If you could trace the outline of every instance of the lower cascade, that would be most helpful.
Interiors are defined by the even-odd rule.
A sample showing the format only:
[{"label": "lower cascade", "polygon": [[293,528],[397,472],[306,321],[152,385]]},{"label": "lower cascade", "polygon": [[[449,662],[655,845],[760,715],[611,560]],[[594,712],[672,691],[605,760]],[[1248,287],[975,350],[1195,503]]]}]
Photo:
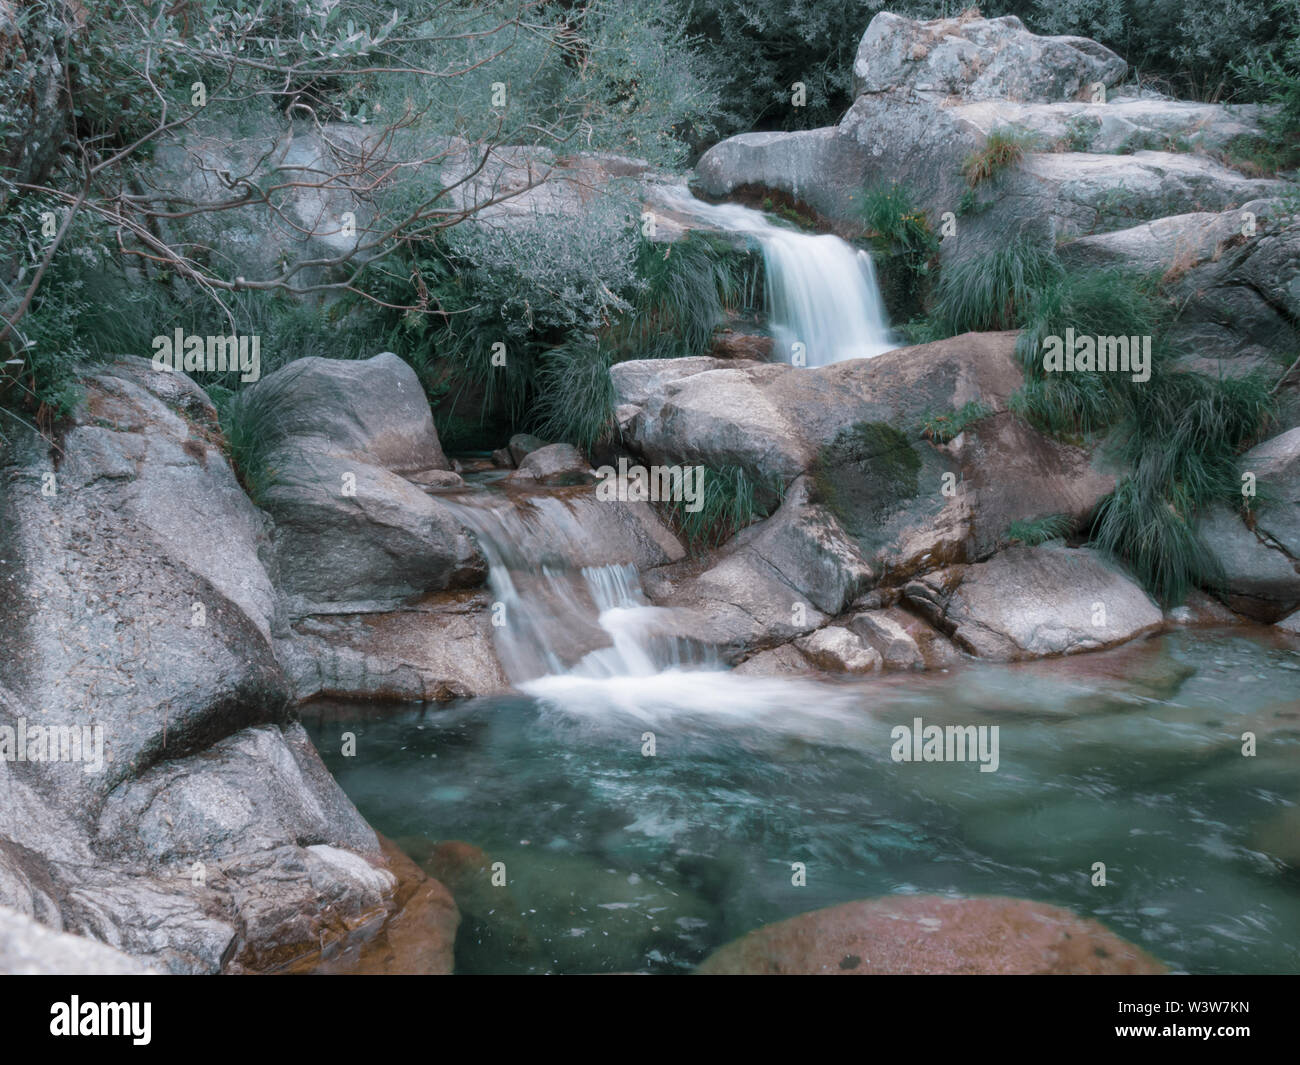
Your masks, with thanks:
[{"label": "lower cascade", "polygon": [[652,605],[643,591],[636,567],[630,564],[583,564],[582,517],[562,498],[538,496],[521,506],[488,491],[450,505],[474,533],[489,564],[489,585],[494,595],[494,638],[501,664],[512,685],[565,713],[584,715],[628,714],[645,721],[697,716],[795,731],[813,726],[814,720],[841,730],[852,718],[849,699],[839,697],[834,688],[814,680],[746,676],[730,671],[710,645],[682,633],[683,610]]}]

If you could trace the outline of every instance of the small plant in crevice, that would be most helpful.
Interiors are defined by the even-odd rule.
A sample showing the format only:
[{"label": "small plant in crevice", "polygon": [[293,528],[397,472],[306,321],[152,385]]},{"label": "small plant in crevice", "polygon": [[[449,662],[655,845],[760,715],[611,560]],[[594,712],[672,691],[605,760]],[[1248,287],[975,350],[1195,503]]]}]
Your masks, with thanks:
[{"label": "small plant in crevice", "polygon": [[923,415],[919,430],[921,436],[936,444],[945,444],[950,442],[970,426],[994,413],[992,409],[980,401],[970,401],[956,410],[940,412],[927,412]]},{"label": "small plant in crevice", "polygon": [[962,172],[972,188],[989,181],[1022,161],[1026,153],[1034,151],[1038,145],[1038,137],[1031,132],[1010,127],[999,127],[991,130],[981,148],[967,156],[962,165]]},{"label": "small plant in crevice", "polygon": [[1063,538],[1069,534],[1073,524],[1067,515],[1057,514],[1029,520],[1012,521],[1000,538],[1001,544],[1019,544],[1031,547]]},{"label": "small plant in crevice", "polygon": [[924,211],[916,206],[913,196],[905,187],[895,183],[870,187],[865,191],[860,208],[860,215],[874,252],[885,301],[892,315],[912,313],[923,305],[937,261],[939,241]]},{"label": "small plant in crevice", "polygon": [[208,391],[216,409],[225,444],[225,450],[238,479],[253,503],[263,505],[267,491],[275,481],[275,471],[267,464],[274,444],[282,436],[278,431],[279,415],[273,404],[259,402],[256,392],[237,392],[220,385],[213,385]]}]

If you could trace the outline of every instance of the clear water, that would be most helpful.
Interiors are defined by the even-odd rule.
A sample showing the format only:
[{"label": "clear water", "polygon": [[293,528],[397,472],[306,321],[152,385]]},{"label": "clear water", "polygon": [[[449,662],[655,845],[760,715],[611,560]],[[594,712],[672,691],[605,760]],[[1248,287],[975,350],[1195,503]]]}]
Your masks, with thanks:
[{"label": "clear water", "polygon": [[[783,712],[772,708],[773,680],[752,687],[755,713],[747,713],[745,679],[724,673],[682,672],[653,699],[573,698],[573,691],[468,700],[454,705],[393,707],[324,701],[307,708],[303,718],[337,779],[371,823],[422,861],[435,841],[463,839],[505,864],[510,885],[466,915],[457,945],[457,968],[471,972],[676,972],[688,970],[714,948],[761,924],[839,902],[902,892],[1007,895],[1059,904],[1101,921],[1178,971],[1201,973],[1300,973],[1300,652],[1294,644],[1232,632],[1188,631],[1112,652],[1017,666],[973,664],[940,674],[883,676],[844,684],[801,682],[787,686]],[[918,716],[926,723],[999,725],[1001,768],[982,774],[974,763],[894,763],[889,730]],[[343,731],[358,735],[357,756],[338,756]],[[1241,733],[1257,734],[1258,755],[1243,758]],[[1108,886],[1091,886],[1092,865],[1106,862]],[[807,886],[791,885],[793,862],[807,864]],[[642,754],[647,731],[655,733],[656,755]]]}]

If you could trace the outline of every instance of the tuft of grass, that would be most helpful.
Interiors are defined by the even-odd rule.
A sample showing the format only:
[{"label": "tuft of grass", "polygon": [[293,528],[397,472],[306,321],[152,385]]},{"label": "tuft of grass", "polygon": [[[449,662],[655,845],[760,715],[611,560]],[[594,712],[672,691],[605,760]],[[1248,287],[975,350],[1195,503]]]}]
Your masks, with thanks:
[{"label": "tuft of grass", "polygon": [[1099,128],[1099,123],[1085,115],[1076,115],[1067,121],[1064,137],[1060,140],[1056,146],[1058,150],[1077,152],[1089,152]]},{"label": "tuft of grass", "polygon": [[962,166],[962,172],[972,188],[991,180],[1003,172],[1021,162],[1026,152],[1033,151],[1037,146],[1037,137],[1032,133],[1012,127],[1000,127],[991,130],[983,147],[967,157]]},{"label": "tuft of grass", "polygon": [[870,232],[877,236],[884,244],[883,250],[906,256],[909,260],[918,264],[927,263],[938,250],[938,240],[923,210],[917,207],[913,196],[904,186],[895,183],[870,187],[865,191],[860,208],[862,220]]},{"label": "tuft of grass", "polygon": [[[1056,436],[1107,436],[1106,449],[1118,464],[1130,470],[1098,508],[1091,531],[1092,544],[1124,562],[1149,592],[1166,607],[1182,601],[1192,586],[1213,587],[1221,578],[1213,556],[1196,531],[1197,516],[1210,504],[1240,505],[1237,456],[1266,430],[1274,406],[1268,383],[1262,376],[1217,379],[1179,369],[1174,362],[1181,352],[1169,341],[1176,311],[1161,293],[1158,276],[1111,269],[1062,276],[1038,293],[1028,311],[1016,352],[1025,372],[1025,385],[1010,398],[1011,408],[1040,430]],[[1151,337],[1150,377],[1136,382],[1131,374],[1111,372],[1045,373],[1040,362],[1043,338],[1062,336],[1068,326],[1078,335]]]},{"label": "tuft of grass", "polygon": [[765,496],[749,473],[737,466],[724,465],[711,469],[704,469],[701,481],[701,507],[693,513],[687,510],[685,501],[675,501],[667,504],[666,513],[669,523],[692,551],[719,546],[745,527],[768,516],[776,507],[764,504],[764,498],[775,498],[778,506],[784,487],[774,484]]},{"label": "tuft of grass", "polygon": [[919,429],[920,435],[936,444],[946,444],[959,435],[968,427],[992,414],[993,410],[979,401],[971,401],[956,410],[936,413],[927,411],[924,415]]},{"label": "tuft of grass", "polygon": [[1300,134],[1294,132],[1272,137],[1267,137],[1251,134],[1241,134],[1231,139],[1217,154],[1220,161],[1250,177],[1259,178],[1268,178],[1300,166]]},{"label": "tuft of grass", "polygon": [[615,352],[614,361],[630,358],[667,358],[697,355],[708,349],[713,332],[730,309],[742,307],[755,292],[751,257],[705,235],[693,233],[671,245],[640,241],[635,264],[640,286],[631,301],[633,308],[610,327],[606,344]]},{"label": "tuft of grass", "polygon": [[1010,524],[1000,539],[1003,544],[1019,543],[1028,546],[1035,546],[1065,537],[1071,531],[1072,523],[1067,515],[1059,514],[1026,521],[1015,521]]},{"label": "tuft of grass", "polygon": [[1166,340],[1173,322],[1174,308],[1161,294],[1159,276],[1118,269],[1069,273],[1061,272],[1037,290],[1025,310],[1015,352],[1025,372],[1025,385],[1010,398],[1010,407],[1036,428],[1056,436],[1087,435],[1114,424],[1125,413],[1125,400],[1144,393],[1134,391],[1130,375],[1115,373],[1046,373],[1042,366],[1042,345],[1046,336],[1064,337],[1068,327],[1078,335],[1152,337],[1152,375],[1172,356]]},{"label": "tuft of grass", "polygon": [[542,355],[536,381],[536,400],[534,406],[534,431],[545,440],[569,442],[588,452],[598,444],[610,439],[616,432],[614,413],[616,394],[609,371],[610,355],[597,341],[588,339],[574,342],[551,349]]},{"label": "tuft of grass", "polygon": [[1029,238],[1021,238],[981,256],[973,256],[947,267],[936,287],[933,317],[940,329],[950,336],[969,331],[993,331],[1015,328],[1024,308],[1043,290],[1054,284],[1064,273],[1052,250]]},{"label": "tuft of grass", "polygon": [[275,480],[275,474],[267,463],[273,443],[279,437],[276,433],[278,414],[270,404],[258,401],[255,391],[236,392],[222,385],[214,385],[206,389],[217,410],[219,423],[225,440],[225,450],[238,479],[253,503],[263,505],[267,491]]}]

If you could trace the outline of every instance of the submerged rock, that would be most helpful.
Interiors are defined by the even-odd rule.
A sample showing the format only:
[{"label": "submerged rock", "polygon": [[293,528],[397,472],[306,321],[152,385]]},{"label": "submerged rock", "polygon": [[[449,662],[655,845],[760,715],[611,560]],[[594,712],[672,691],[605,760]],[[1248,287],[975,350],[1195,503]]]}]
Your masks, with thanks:
[{"label": "submerged rock", "polygon": [[1032,975],[1164,974],[1166,967],[1096,922],[1058,907],[1025,900],[997,897],[960,899],[923,895],[864,900],[815,911],[755,930],[711,954],[695,971],[704,975],[878,975],[883,974]]}]

